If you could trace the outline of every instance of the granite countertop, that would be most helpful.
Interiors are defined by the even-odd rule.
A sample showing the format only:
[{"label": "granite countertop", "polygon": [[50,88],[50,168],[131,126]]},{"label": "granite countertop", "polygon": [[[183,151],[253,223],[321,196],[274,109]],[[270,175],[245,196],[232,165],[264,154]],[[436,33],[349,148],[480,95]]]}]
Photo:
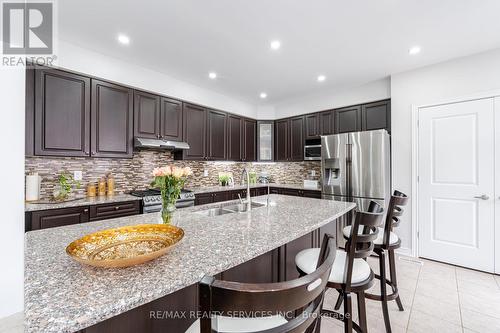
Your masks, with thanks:
[{"label": "granite countertop", "polygon": [[[254,209],[248,213],[237,213],[211,217],[205,217],[195,211],[221,205],[221,203],[182,209],[175,211],[172,222],[185,230],[185,238],[166,255],[146,264],[122,269],[102,269],[85,266],[73,261],[64,251],[70,242],[91,232],[120,226],[160,222],[160,213],[146,214],[28,232],[25,235],[25,332],[73,332],[87,327],[196,283],[205,275],[215,275],[292,241],[340,217],[356,206],[352,203],[272,194],[270,198],[272,205]],[[252,201],[266,203],[266,197],[256,197]]]},{"label": "granite countertop", "polygon": [[[196,194],[208,193],[222,191],[238,190],[247,188],[247,184],[243,185],[223,186],[213,186],[193,187],[188,189],[193,191]],[[314,188],[304,187],[303,184],[287,184],[271,183],[267,184],[261,183],[251,184],[249,188],[257,188],[270,186],[271,187],[287,188],[303,190],[321,191],[321,187]]]},{"label": "granite countertop", "polygon": [[65,202],[41,203],[35,203],[25,202],[25,212],[46,210],[73,207],[111,203],[130,201],[137,200],[141,200],[141,198],[127,194],[117,194],[112,196],[98,197],[83,197],[79,199]]}]

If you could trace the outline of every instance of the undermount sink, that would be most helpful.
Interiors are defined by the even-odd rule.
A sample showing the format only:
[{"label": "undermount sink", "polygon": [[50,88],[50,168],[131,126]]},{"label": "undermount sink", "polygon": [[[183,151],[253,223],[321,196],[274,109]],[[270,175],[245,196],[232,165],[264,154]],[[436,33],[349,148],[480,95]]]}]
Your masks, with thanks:
[{"label": "undermount sink", "polygon": [[[234,213],[240,213],[247,212],[248,210],[247,204],[243,203],[235,204],[224,206],[220,205],[222,206],[207,209],[198,211],[195,213],[209,217],[217,216],[222,215]],[[266,205],[267,204],[255,202],[251,202],[251,206],[250,209],[258,208]]]},{"label": "undermount sink", "polygon": [[197,211],[196,213],[199,214],[209,217],[217,216],[226,214],[233,213],[232,211],[228,211],[224,209],[221,207],[214,207],[216,208],[212,208],[204,210]]},{"label": "undermount sink", "polygon": [[[248,209],[247,204],[243,203],[239,203],[241,204],[229,205],[231,206],[225,206],[224,209],[233,212],[246,212]],[[252,209],[264,206],[266,205],[262,203],[252,202],[251,201],[251,205],[250,209]]]}]

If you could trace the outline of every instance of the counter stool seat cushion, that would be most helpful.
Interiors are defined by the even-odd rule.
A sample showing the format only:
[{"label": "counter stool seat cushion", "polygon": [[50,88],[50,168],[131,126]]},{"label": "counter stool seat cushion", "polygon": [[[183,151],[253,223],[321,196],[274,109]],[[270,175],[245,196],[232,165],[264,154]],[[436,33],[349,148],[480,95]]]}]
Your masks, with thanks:
[{"label": "counter stool seat cushion", "polygon": [[[278,315],[266,317],[254,318],[226,317],[227,316],[216,316],[212,321],[212,329],[218,332],[231,333],[236,333],[254,331],[260,331],[269,329],[280,326],[288,322],[284,317]],[[189,327],[186,333],[200,333],[200,320],[198,319]]]},{"label": "counter stool seat cushion", "polygon": [[[377,237],[374,241],[373,243],[376,245],[383,245],[384,228],[378,228],[378,232]],[[398,242],[399,238],[396,233],[390,231],[389,246]],[[347,226],[343,228],[343,235],[347,238],[349,238],[351,233],[351,226]],[[363,226],[359,226],[358,230],[358,234],[362,234]]]},{"label": "counter stool seat cushion", "polygon": [[[295,260],[296,265],[303,273],[309,274],[314,271],[315,271],[320,250],[320,248],[312,248],[303,250],[296,255]],[[344,273],[346,265],[347,253],[342,250],[337,250],[336,255],[328,282],[337,283],[345,283]],[[371,269],[368,263],[364,260],[360,258],[355,258],[353,266],[352,279],[351,283],[358,283],[364,281],[370,277]]]}]

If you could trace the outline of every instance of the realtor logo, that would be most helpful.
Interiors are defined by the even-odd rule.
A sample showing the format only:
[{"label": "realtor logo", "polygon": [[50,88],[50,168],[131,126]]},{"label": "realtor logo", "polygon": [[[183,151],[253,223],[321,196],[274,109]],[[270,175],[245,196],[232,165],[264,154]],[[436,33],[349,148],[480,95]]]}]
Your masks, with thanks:
[{"label": "realtor logo", "polygon": [[53,4],[50,2],[31,3],[7,2],[3,4],[3,18],[2,22],[3,34],[3,54],[10,54],[41,55],[48,54],[52,54],[53,50]]}]

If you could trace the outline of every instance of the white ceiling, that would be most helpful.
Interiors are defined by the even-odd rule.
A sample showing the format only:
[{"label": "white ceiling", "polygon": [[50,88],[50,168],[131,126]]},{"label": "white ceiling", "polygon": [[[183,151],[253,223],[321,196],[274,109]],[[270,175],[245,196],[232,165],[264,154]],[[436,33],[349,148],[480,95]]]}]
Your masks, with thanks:
[{"label": "white ceiling", "polygon": [[[58,2],[60,38],[92,50],[150,68],[188,82],[257,104],[265,102],[259,98],[260,91],[268,92],[266,103],[274,103],[327,88],[338,89],[359,85],[399,72],[458,57],[500,47],[500,0],[235,0],[65,0]],[[119,33],[127,34],[132,41],[129,46],[120,45],[116,40]],[[418,56],[408,56],[408,49],[414,45],[421,45],[422,51]],[[281,50],[270,51],[269,42],[275,39],[281,40]],[[207,78],[210,71],[217,71],[218,77],[215,81]],[[315,80],[320,73],[328,78],[321,84]]]}]

